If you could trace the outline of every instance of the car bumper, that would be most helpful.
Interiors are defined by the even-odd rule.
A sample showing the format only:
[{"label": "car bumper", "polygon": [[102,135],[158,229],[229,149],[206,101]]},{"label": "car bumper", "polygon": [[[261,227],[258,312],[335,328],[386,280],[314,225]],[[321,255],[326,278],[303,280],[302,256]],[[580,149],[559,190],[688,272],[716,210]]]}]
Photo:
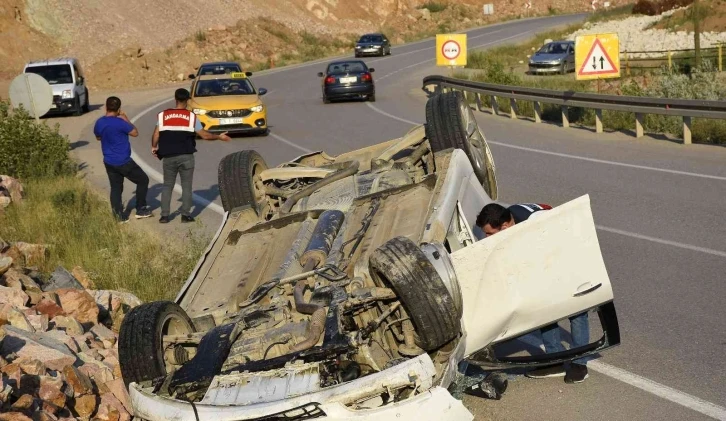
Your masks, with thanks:
[{"label": "car bumper", "polygon": [[327,87],[325,89],[325,95],[328,99],[343,98],[351,98],[375,94],[375,88],[373,84],[358,84],[358,85]]},{"label": "car bumper", "polygon": [[562,64],[534,64],[536,65],[529,64],[529,72],[534,74],[545,73],[555,73],[560,72],[561,68],[562,68]]},{"label": "car bumper", "polygon": [[56,114],[60,114],[68,112],[73,111],[75,104],[75,98],[65,99],[58,99],[54,98],[52,102],[49,110],[45,115]]},{"label": "car bumper", "polygon": [[205,130],[214,133],[250,133],[259,132],[267,130],[268,124],[266,113],[263,109],[263,112],[253,113],[247,116],[233,119],[232,121],[228,121],[218,118],[212,118],[206,115],[198,115],[198,118]]},{"label": "car bumper", "polygon": [[355,50],[355,53],[359,56],[374,56],[381,55],[383,51],[383,48],[374,49],[372,48],[368,48],[366,49],[359,49]]},{"label": "car bumper", "polygon": [[[185,401],[154,395],[133,382],[129,387],[131,402],[135,417],[151,421],[195,421],[199,419],[212,419],[221,421],[275,419],[315,419],[335,421],[356,420],[360,421],[387,419],[406,421],[421,421],[451,419],[468,421],[473,419],[473,415],[442,386],[433,387],[432,382],[436,370],[429,356],[424,354],[385,370],[348,383],[323,389],[317,392],[275,401],[244,404],[230,404],[229,399],[235,399],[235,387],[207,393],[208,397],[193,406]],[[424,392],[405,400],[369,409],[355,409],[345,406],[346,402],[357,402],[388,390],[410,385],[415,381]],[[219,403],[204,402],[219,399]]]}]

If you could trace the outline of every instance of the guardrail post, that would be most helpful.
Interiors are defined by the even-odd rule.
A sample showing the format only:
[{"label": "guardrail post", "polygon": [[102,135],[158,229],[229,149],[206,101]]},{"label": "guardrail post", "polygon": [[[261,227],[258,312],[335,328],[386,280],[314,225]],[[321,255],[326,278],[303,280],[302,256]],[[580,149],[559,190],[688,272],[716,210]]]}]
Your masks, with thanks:
[{"label": "guardrail post", "polygon": [[670,51],[668,51],[668,68],[670,72],[672,69],[672,54],[674,54]]},{"label": "guardrail post", "polygon": [[603,132],[602,111],[601,109],[597,109],[596,108],[595,113],[596,133],[601,133]]},{"label": "guardrail post", "polygon": [[564,104],[561,108],[562,120],[562,124],[563,128],[568,128],[569,126],[569,122],[568,107]]},{"label": "guardrail post", "polygon": [[538,101],[534,101],[533,105],[534,105],[535,122],[537,123],[541,123],[541,116],[542,112],[541,107],[541,103]]},{"label": "guardrail post", "polygon": [[479,93],[475,93],[475,97],[477,108],[477,110],[481,112],[482,110],[482,105],[481,96]]},{"label": "guardrail post", "polygon": [[719,44],[718,47],[718,69],[720,73],[722,70],[722,44]]},{"label": "guardrail post", "polygon": [[499,108],[496,96],[491,96],[491,101],[492,111],[494,115],[499,115]]},{"label": "guardrail post", "polygon": [[636,138],[641,138],[644,134],[644,114],[638,113],[635,114],[636,126]]},{"label": "guardrail post", "polygon": [[692,142],[692,118],[689,116],[684,116],[683,119],[684,144],[691,144]]},{"label": "guardrail post", "polygon": [[517,119],[517,114],[518,112],[516,100],[514,98],[510,98],[510,118],[513,119]]}]

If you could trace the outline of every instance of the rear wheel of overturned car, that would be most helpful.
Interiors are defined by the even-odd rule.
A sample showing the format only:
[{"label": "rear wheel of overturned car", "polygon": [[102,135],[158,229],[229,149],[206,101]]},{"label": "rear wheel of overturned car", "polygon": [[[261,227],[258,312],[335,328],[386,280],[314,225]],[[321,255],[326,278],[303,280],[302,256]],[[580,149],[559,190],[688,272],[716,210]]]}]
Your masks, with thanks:
[{"label": "rear wheel of overturned car", "polygon": [[195,332],[194,325],[184,310],[175,303],[170,301],[155,301],[135,307],[123,320],[119,333],[118,345],[119,359],[123,380],[127,387],[132,382],[139,383],[164,376],[169,373],[172,364],[165,355],[166,351],[163,340],[166,335],[185,335]]},{"label": "rear wheel of overturned car", "polygon": [[477,123],[473,113],[462,93],[456,90],[431,96],[427,101],[425,131],[433,152],[436,152],[451,148],[463,149],[470,161],[477,178],[491,199],[496,200],[497,196],[497,187],[494,160],[483,133]]},{"label": "rear wheel of overturned car", "polygon": [[268,168],[263,158],[255,150],[243,150],[225,156],[220,162],[218,168],[218,182],[220,195],[224,210],[228,211],[243,206],[251,206],[259,215],[264,202],[265,194],[258,186],[261,182],[259,178],[260,173]]},{"label": "rear wheel of overturned car", "polygon": [[383,286],[390,286],[397,294],[416,331],[416,345],[427,351],[436,350],[455,338],[460,333],[460,322],[454,301],[436,270],[419,247],[407,237],[395,237],[375,250],[369,260],[370,272],[375,282]]}]

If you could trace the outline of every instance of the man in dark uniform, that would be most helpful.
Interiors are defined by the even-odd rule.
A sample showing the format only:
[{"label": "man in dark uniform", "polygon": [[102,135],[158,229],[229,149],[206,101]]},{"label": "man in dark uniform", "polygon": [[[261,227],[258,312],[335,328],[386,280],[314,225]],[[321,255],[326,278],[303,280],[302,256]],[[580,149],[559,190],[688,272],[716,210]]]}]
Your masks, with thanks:
[{"label": "man in dark uniform", "polygon": [[[476,224],[488,236],[493,235],[516,224],[527,220],[538,212],[553,209],[550,205],[545,204],[527,203],[516,204],[506,208],[498,204],[492,203],[485,206],[477,217]],[[588,377],[587,360],[582,358],[573,361],[567,370],[563,365],[550,366],[528,372],[527,376],[533,378],[542,378],[564,376],[567,383],[581,383]],[[588,313],[584,312],[569,318],[571,326],[572,348],[589,344],[589,332]],[[560,338],[560,330],[557,322],[540,329],[546,352],[551,353],[564,351]]]},{"label": "man in dark uniform", "polygon": [[217,135],[213,134],[203,129],[201,124],[192,111],[187,110],[187,103],[190,98],[190,93],[186,89],[180,88],[175,91],[175,98],[176,104],[174,108],[165,110],[158,114],[156,127],[152,137],[152,153],[162,160],[163,164],[164,187],[162,193],[160,223],[169,223],[171,195],[178,175],[180,175],[182,188],[182,197],[181,222],[191,222],[195,219],[191,216],[192,196],[192,182],[195,163],[194,156],[196,149],[196,135],[205,140],[220,140],[227,141],[231,139],[224,133]]}]

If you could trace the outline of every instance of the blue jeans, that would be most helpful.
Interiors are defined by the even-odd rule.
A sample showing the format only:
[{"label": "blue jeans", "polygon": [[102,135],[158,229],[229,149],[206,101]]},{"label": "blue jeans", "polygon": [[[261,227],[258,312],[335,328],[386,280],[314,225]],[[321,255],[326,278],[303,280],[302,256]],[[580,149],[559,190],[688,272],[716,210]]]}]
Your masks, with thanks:
[{"label": "blue jeans", "polygon": [[[572,338],[571,349],[589,344],[589,331],[588,312],[585,312],[569,318],[571,329],[571,334]],[[541,328],[541,332],[546,352],[547,353],[561,352],[565,350],[561,343],[560,332],[560,328],[557,323]],[[571,362],[579,364],[586,365],[588,358],[580,358]]]}]

